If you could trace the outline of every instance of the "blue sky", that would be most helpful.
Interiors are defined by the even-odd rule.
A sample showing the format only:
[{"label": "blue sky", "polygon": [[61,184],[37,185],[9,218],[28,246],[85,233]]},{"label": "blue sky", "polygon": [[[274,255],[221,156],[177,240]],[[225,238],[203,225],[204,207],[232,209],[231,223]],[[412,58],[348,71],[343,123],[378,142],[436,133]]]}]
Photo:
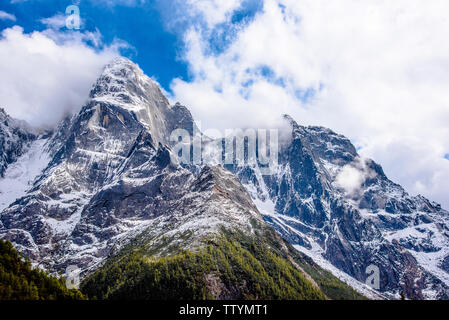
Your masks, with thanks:
[{"label": "blue sky", "polygon": [[[126,50],[122,49],[121,53],[139,64],[144,71],[158,80],[164,88],[169,89],[169,85],[172,79],[178,77],[184,79],[188,79],[187,65],[182,60],[182,38],[172,30],[167,30],[161,16],[161,4],[157,1],[136,6],[118,5],[112,6],[105,4],[94,4],[96,1],[83,1],[78,4],[83,22],[81,32],[86,30],[94,32],[97,28],[101,34],[104,44],[110,44],[115,38],[124,39],[132,47]],[[40,31],[47,29],[45,25],[39,22],[42,19],[65,13],[65,8],[73,2],[68,1],[54,0],[35,0],[16,3],[1,3],[0,10],[16,15],[17,21],[0,20],[0,29],[8,28],[15,24],[22,26],[25,32]]]},{"label": "blue sky", "polygon": [[[53,0],[18,0],[10,2],[2,1],[0,9],[17,17],[15,21],[5,19],[0,21],[0,31],[17,24],[24,28],[25,33],[44,30],[48,27],[39,21],[43,19],[65,13],[66,7],[75,3],[80,9],[80,14],[83,21],[80,31],[100,32],[104,46],[110,44],[116,39],[124,40],[129,44],[129,48],[121,48],[120,53],[134,61],[149,75],[153,77],[163,86],[165,90],[170,91],[170,84],[173,79],[178,78],[189,81],[188,65],[184,59],[184,45],[183,38],[185,29],[192,26],[204,24],[200,16],[188,16],[182,11],[186,9],[175,0],[148,0],[142,3],[133,0],[113,1],[91,0],[75,1]],[[230,21],[214,26],[213,30],[209,30],[210,50],[216,53],[221,52],[230,41],[233,33],[233,26],[240,25],[253,17],[255,13],[261,10],[262,2],[258,0],[247,0],[241,2],[241,7],[233,13]],[[60,31],[70,32],[66,27]]]}]

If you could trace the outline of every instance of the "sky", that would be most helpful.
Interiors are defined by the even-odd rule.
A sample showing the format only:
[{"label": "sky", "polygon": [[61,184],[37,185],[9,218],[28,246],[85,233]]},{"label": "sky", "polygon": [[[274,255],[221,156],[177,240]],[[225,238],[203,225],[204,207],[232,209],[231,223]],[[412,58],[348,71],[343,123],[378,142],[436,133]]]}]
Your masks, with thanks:
[{"label": "sky", "polygon": [[[449,17],[449,2],[445,0],[363,0],[242,0],[85,0],[71,1],[43,0],[0,0],[0,103],[12,116],[23,119],[37,126],[54,126],[67,112],[76,112],[84,102],[88,92],[104,64],[116,56],[125,56],[135,62],[151,77],[159,83],[172,102],[178,101],[189,107],[195,118],[201,121],[203,129],[213,128],[221,130],[239,127],[268,127],[282,114],[288,113],[301,124],[326,126],[350,138],[362,156],[370,158],[381,164],[389,177],[402,185],[413,195],[422,194],[449,209]],[[73,4],[79,6],[81,23],[79,31],[66,28],[66,7]]]}]

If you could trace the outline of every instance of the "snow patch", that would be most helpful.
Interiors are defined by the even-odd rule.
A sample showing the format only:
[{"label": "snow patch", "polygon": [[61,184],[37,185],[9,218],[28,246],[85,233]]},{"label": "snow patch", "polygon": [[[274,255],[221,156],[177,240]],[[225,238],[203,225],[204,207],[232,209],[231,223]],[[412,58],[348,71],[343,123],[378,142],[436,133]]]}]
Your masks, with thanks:
[{"label": "snow patch", "polygon": [[293,247],[302,253],[308,256],[317,264],[322,268],[332,273],[336,277],[366,297],[373,300],[383,300],[386,298],[365,284],[355,279],[346,273],[342,271],[334,266],[322,256],[323,250],[317,243],[308,237],[307,238],[312,247],[310,250],[298,245],[293,245]]},{"label": "snow patch", "polygon": [[19,157],[17,161],[9,166],[6,171],[3,179],[0,179],[0,211],[2,211],[16,200],[24,196],[28,190],[32,187],[34,181],[47,166],[50,160],[50,156],[46,147],[47,139],[41,139],[32,143],[28,151],[20,157]]}]

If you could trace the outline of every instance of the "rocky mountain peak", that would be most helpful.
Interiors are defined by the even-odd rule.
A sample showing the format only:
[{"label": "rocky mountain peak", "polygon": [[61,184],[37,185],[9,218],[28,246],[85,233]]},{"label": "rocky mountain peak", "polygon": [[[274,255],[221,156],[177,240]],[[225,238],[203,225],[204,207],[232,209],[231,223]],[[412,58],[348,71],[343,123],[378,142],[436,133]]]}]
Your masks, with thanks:
[{"label": "rocky mountain peak", "polygon": [[[371,160],[360,157],[349,139],[326,128],[300,126],[290,115],[283,116],[289,125],[285,131],[287,137],[279,151],[279,162],[273,175],[263,176],[250,166],[230,166],[227,171],[221,167],[196,165],[183,168],[171,159],[176,158],[170,148],[170,133],[176,129],[184,129],[192,134],[196,125],[188,108],[178,103],[171,107],[156,82],[145,76],[140,68],[127,59],[119,58],[107,65],[95,84],[86,104],[78,114],[64,120],[48,141],[50,153],[43,157],[38,156],[46,142],[42,141],[33,149],[36,154],[24,158],[17,170],[30,166],[27,160],[42,159],[42,166],[20,195],[4,206],[0,216],[0,237],[8,239],[35,261],[53,270],[62,270],[69,264],[76,264],[85,269],[94,269],[116,250],[138,235],[143,235],[157,254],[168,254],[170,248],[193,247],[207,236],[215,234],[224,227],[238,229],[249,235],[254,231],[253,223],[262,224],[262,218],[299,250],[317,260],[325,267],[349,278],[351,283],[361,284],[365,281],[367,268],[373,265],[379,268],[381,291],[395,298],[401,290],[410,298],[449,297],[448,259],[449,255],[449,213],[423,197],[411,197],[398,185],[388,179],[380,166]],[[0,172],[20,157],[34,138],[8,120],[0,122],[0,150],[2,155]],[[7,119],[4,112],[0,110],[0,119]]]},{"label": "rocky mountain peak", "polygon": [[2,120],[7,117],[7,114],[4,108],[0,108],[0,119]]},{"label": "rocky mountain peak", "polygon": [[157,83],[143,73],[139,67],[128,59],[121,57],[113,60],[108,64],[104,68],[96,83],[91,91],[90,96],[93,99],[114,101],[123,105],[142,102],[149,98],[157,100],[161,99],[168,104],[167,100],[163,95]]},{"label": "rocky mountain peak", "polygon": [[129,117],[137,120],[139,124],[146,128],[151,134],[156,146],[160,143],[169,145],[170,134],[174,129],[183,128],[192,133],[194,124],[193,118],[187,108],[179,104],[171,106],[168,100],[157,83],[143,73],[143,72],[136,64],[125,58],[117,58],[107,65],[95,84],[90,94],[90,100],[88,104],[89,109],[94,108],[101,111],[96,113],[95,117],[101,120],[100,126],[106,127],[113,120],[118,117],[117,121],[123,123],[123,119]]}]

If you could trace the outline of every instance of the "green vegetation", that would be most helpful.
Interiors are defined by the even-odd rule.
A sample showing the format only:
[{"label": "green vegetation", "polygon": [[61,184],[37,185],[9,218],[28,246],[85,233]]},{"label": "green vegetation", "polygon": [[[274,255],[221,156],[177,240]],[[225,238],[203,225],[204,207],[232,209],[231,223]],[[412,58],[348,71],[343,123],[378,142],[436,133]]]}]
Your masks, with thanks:
[{"label": "green vegetation", "polygon": [[[332,275],[318,266],[309,258],[300,253],[284,240],[273,229],[258,226],[256,234],[247,235],[238,231],[223,230],[220,236],[204,239],[202,246],[193,251],[185,250],[175,246],[161,257],[156,253],[162,248],[152,246],[144,236],[138,237],[133,241],[116,256],[108,259],[105,265],[85,279],[81,285],[81,292],[77,290],[68,290],[65,286],[64,280],[49,276],[46,272],[31,268],[30,262],[19,254],[9,242],[0,240],[0,300],[42,300],[81,299],[144,300],[262,299],[270,300],[339,299],[366,299],[364,297]],[[169,247],[171,239],[165,239],[164,244]]]},{"label": "green vegetation", "polygon": [[82,291],[92,298],[105,299],[144,299],[153,300],[166,299],[170,300],[195,299],[288,299],[292,300],[315,299],[326,299],[325,295],[308,281],[303,274],[290,263],[264,246],[253,241],[249,247],[245,247],[233,237],[223,237],[209,241],[205,247],[196,252],[184,251],[172,256],[159,258],[146,257],[142,252],[133,251],[108,262],[105,266],[86,279],[82,285]]},{"label": "green vegetation", "polygon": [[332,300],[367,300],[367,298],[356,291],[350,286],[340,280],[330,272],[321,268],[309,257],[299,252],[289,243],[280,236],[271,228],[267,227],[262,231],[264,240],[264,245],[280,256],[287,260],[292,261],[304,272],[310,276],[326,297]]},{"label": "green vegetation", "polygon": [[282,238],[271,228],[264,229],[264,239],[267,239],[265,245],[269,247],[285,259],[292,261],[307,274],[311,277],[325,295],[332,300],[366,300],[368,299],[356,291],[350,286],[340,280],[330,272],[319,267],[312,259],[296,250],[292,245]]},{"label": "green vegetation", "polygon": [[328,272],[322,269],[311,260],[298,252],[270,228],[258,229],[257,234],[248,236],[238,231],[223,230],[220,237],[203,241],[205,246],[195,251],[179,250],[163,257],[157,257],[154,248],[148,247],[143,239],[137,239],[117,256],[109,259],[105,265],[87,278],[82,284],[82,291],[91,298],[102,299],[190,300],[217,299],[265,299],[270,300],[339,299],[365,299],[364,297]]},{"label": "green vegetation", "polygon": [[0,300],[72,300],[85,299],[85,297],[79,290],[70,290],[65,287],[64,280],[49,276],[46,272],[36,269],[32,269],[30,262],[22,257],[14,248],[11,243],[0,239]]},{"label": "green vegetation", "polygon": [[333,300],[366,300],[368,299],[356,291],[350,286],[340,280],[334,276],[328,271],[321,268],[316,265],[302,264],[300,263],[301,267],[312,277],[326,296]]},{"label": "green vegetation", "polygon": [[269,248],[270,252],[277,255],[284,260],[294,264],[296,268],[301,270],[311,278],[328,299],[335,300],[367,300],[367,298],[356,291],[350,286],[340,280],[330,272],[321,268],[309,257],[299,252],[289,243],[285,240],[274,230],[267,226],[262,226],[258,225],[256,228],[256,235],[247,236],[240,232],[231,231],[227,230],[223,230],[224,236],[236,239],[246,248],[252,248],[256,242],[265,248]]}]

